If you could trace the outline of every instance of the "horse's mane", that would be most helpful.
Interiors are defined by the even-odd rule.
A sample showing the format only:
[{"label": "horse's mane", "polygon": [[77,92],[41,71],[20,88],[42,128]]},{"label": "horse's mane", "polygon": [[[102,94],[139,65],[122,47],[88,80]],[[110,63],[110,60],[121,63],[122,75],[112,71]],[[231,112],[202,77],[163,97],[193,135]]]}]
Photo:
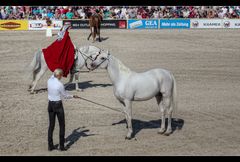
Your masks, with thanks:
[{"label": "horse's mane", "polygon": [[116,63],[117,66],[118,64],[118,68],[121,74],[122,73],[127,74],[131,73],[130,67],[129,69],[126,65],[125,66],[122,62],[122,61],[113,56],[112,57]]}]

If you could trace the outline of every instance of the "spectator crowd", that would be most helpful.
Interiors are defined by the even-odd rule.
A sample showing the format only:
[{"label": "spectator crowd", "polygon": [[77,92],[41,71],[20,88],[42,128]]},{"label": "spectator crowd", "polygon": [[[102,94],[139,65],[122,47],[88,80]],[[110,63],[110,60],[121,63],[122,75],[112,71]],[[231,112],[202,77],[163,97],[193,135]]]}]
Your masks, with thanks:
[{"label": "spectator crowd", "polygon": [[44,20],[48,18],[52,20],[69,19],[86,19],[94,12],[98,11],[103,15],[103,19],[138,19],[161,18],[240,18],[240,6],[0,6],[0,19],[21,19],[40,20]]}]

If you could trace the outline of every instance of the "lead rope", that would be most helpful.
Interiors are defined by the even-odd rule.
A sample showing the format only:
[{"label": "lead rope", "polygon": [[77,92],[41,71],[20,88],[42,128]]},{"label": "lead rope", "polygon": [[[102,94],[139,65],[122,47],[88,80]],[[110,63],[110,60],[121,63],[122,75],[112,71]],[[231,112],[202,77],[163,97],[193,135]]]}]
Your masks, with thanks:
[{"label": "lead rope", "polygon": [[92,103],[98,105],[112,110],[118,112],[123,112],[119,110],[118,110],[114,108],[112,108],[108,106],[101,104],[95,102],[84,98],[82,97],[78,97],[81,99]]}]

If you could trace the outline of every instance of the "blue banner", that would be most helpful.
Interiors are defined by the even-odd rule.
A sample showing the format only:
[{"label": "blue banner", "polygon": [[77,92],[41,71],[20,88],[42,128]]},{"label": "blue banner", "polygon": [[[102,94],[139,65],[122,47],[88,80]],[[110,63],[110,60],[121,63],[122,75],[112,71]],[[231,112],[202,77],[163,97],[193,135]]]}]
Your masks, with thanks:
[{"label": "blue banner", "polygon": [[147,20],[143,19],[145,20],[128,20],[128,29],[158,29],[159,24],[159,20],[157,19],[148,19],[150,20],[146,19]]},{"label": "blue banner", "polygon": [[170,28],[174,29],[174,28],[178,29],[181,28],[186,29],[190,28],[190,19],[160,19],[160,28],[164,29],[165,28]]}]

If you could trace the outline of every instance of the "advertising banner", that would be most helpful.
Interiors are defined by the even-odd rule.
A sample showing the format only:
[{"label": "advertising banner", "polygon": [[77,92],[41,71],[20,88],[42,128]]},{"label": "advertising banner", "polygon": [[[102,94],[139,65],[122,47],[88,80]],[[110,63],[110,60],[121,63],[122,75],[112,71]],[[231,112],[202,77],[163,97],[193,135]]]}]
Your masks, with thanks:
[{"label": "advertising banner", "polygon": [[63,25],[67,24],[71,25],[71,29],[80,29],[89,28],[89,21],[87,20],[63,20]]},{"label": "advertising banner", "polygon": [[191,19],[191,28],[222,28],[222,19]]},{"label": "advertising banner", "polygon": [[[101,23],[101,28],[108,29],[125,29],[127,28],[127,24],[126,20],[103,20]],[[63,24],[71,24],[73,30],[74,29],[84,29],[89,28],[89,20],[63,20]]]},{"label": "advertising banner", "polygon": [[26,20],[0,20],[0,30],[28,30],[28,21]]},{"label": "advertising banner", "polygon": [[139,20],[131,19],[129,20],[128,21],[128,29],[158,29],[159,24],[159,20],[157,19],[147,19]]},{"label": "advertising banner", "polygon": [[127,28],[127,24],[126,20],[103,20],[101,24],[101,28],[105,28],[114,29],[112,28],[119,29],[125,29]]},{"label": "advertising banner", "polygon": [[224,19],[223,18],[222,23],[223,28],[240,28],[240,19]]},{"label": "advertising banner", "polygon": [[[46,20],[29,20],[28,23],[28,29],[31,30],[45,30],[47,29],[47,25]],[[53,20],[52,23],[51,28],[54,30],[60,30],[63,24],[64,23],[60,20]]]},{"label": "advertising banner", "polygon": [[160,29],[189,29],[190,27],[190,19],[160,19]]}]

